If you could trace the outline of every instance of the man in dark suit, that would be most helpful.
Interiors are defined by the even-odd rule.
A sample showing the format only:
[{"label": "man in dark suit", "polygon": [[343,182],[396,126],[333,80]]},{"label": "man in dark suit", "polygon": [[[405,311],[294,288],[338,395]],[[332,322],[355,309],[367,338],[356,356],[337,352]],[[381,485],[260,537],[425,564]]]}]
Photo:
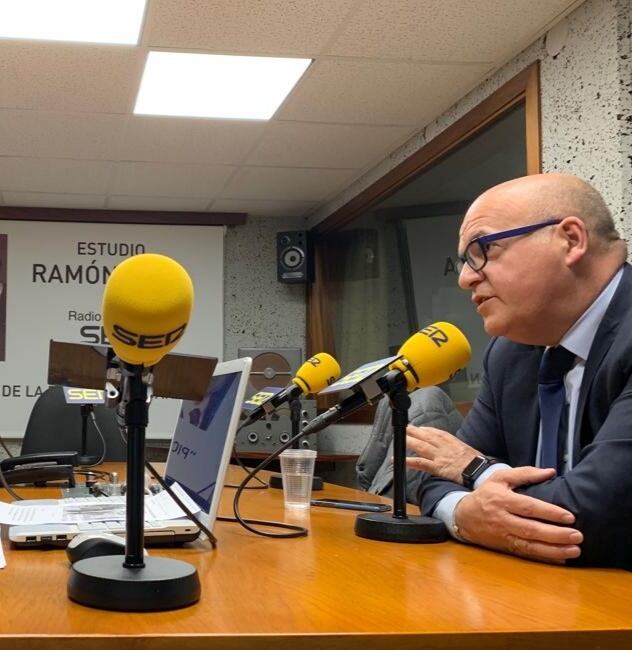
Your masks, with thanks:
[{"label": "man in dark suit", "polygon": [[[525,177],[496,186],[479,197],[468,210],[460,229],[459,252],[463,262],[458,284],[469,292],[487,333],[493,337],[485,355],[483,383],[477,399],[456,436],[428,427],[409,427],[407,444],[418,456],[407,459],[408,466],[425,472],[420,487],[421,510],[443,519],[456,539],[517,555],[550,562],[632,568],[632,268],[625,263],[627,249],[601,196],[590,185],[571,175],[545,174]],[[550,369],[553,357],[566,359],[551,380]],[[552,393],[560,406],[552,407]]]}]

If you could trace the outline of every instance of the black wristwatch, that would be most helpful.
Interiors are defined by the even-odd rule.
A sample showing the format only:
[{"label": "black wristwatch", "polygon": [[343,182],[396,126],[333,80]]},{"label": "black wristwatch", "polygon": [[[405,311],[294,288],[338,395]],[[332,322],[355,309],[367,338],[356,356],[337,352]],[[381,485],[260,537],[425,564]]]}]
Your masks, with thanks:
[{"label": "black wristwatch", "polygon": [[469,489],[473,489],[475,481],[487,468],[498,461],[494,458],[480,455],[474,458],[464,469],[462,472],[462,481],[464,486]]}]

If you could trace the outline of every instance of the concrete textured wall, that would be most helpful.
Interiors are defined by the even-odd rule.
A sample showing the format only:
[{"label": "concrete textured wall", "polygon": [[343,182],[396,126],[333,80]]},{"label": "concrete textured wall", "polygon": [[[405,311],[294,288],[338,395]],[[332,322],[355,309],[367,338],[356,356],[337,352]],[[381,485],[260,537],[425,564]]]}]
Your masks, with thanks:
[{"label": "concrete textured wall", "polygon": [[276,273],[276,232],[287,230],[299,230],[305,227],[305,223],[296,219],[250,217],[245,225],[227,228],[225,243],[224,290],[224,359],[236,358],[239,347],[301,347],[305,355],[306,314],[306,286],[302,284],[292,285],[278,283]]}]

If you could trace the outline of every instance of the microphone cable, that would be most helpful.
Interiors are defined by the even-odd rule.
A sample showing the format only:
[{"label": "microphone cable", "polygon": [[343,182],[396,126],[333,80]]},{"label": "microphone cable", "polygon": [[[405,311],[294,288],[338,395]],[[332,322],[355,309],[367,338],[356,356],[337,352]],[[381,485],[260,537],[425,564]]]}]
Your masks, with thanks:
[{"label": "microphone cable", "polygon": [[153,466],[150,461],[145,460],[144,464],[146,468],[161,486],[184,512],[190,521],[200,528],[200,529],[207,537],[213,548],[216,548],[217,544],[217,539],[209,529],[195,516],[175,493],[172,489],[164,480],[157,470]]},{"label": "microphone cable", "polygon": [[5,476],[0,465],[0,482],[6,491],[16,500],[24,500],[24,498],[17,493],[9,484]]},{"label": "microphone cable", "polygon": [[10,450],[7,446],[5,442],[1,436],[0,439],[0,444],[7,454],[8,458],[12,458],[14,456],[13,455]]},{"label": "microphone cable", "polygon": [[[0,482],[9,495],[11,496],[16,500],[24,500],[8,483],[0,465]],[[4,449],[8,456],[8,458],[13,458],[13,455],[9,449],[6,445],[3,439],[0,436],[0,444]]]},{"label": "microphone cable", "polygon": [[[268,485],[256,477],[263,487],[247,488],[247,483],[261,470],[303,435],[302,432],[282,445],[279,449],[262,461],[254,470],[250,471],[242,463],[241,465],[248,474],[238,486],[233,502],[233,510],[236,517],[217,516],[215,520],[227,523],[240,523],[243,527],[257,535],[276,538],[288,538],[303,537],[308,535],[308,530],[304,527],[282,522],[244,518],[239,514],[238,501],[240,496],[244,489],[267,489]],[[213,548],[217,548],[217,539],[209,529],[192,513],[167,484],[150,462],[145,460],[145,467],[161,486],[184,512],[189,520],[197,526],[207,537]],[[290,531],[286,533],[273,533],[256,529],[253,525],[265,526],[275,528],[279,528]],[[127,445],[127,436],[123,426],[119,423],[119,431]],[[229,484],[224,487],[234,487]]]},{"label": "microphone cable", "polygon": [[[235,461],[238,466],[247,474],[249,470],[238,455],[237,447],[235,442],[232,449],[232,457]],[[269,484],[257,477],[255,477],[259,485],[245,487],[244,489],[252,490],[269,489]],[[239,485],[231,484],[225,484],[224,487],[229,488],[235,489],[239,487]]]},{"label": "microphone cable", "polygon": [[[280,522],[245,519],[241,516],[239,509],[239,500],[243,491],[247,488],[247,483],[274,460],[284,451],[290,447],[296,441],[304,435],[302,431],[282,445],[246,475],[238,487],[233,500],[233,511],[236,518],[217,518],[223,521],[236,521],[252,533],[262,536],[276,538],[290,538],[303,537],[308,535],[308,529],[301,526]],[[262,525],[270,527],[283,529],[291,531],[286,533],[275,533],[256,529],[249,524]]]},{"label": "microphone cable", "polygon": [[[213,548],[217,547],[217,539],[213,534],[191,511],[174,492],[170,486],[166,483],[158,471],[154,467],[150,461],[145,460],[144,465],[151,475],[176,503],[182,510],[190,521],[200,529],[207,537]],[[119,418],[118,422],[119,428],[119,433],[127,446],[128,441],[128,435],[122,422]]]},{"label": "microphone cable", "polygon": [[82,469],[87,469],[95,467],[101,464],[104,460],[106,456],[107,452],[107,446],[106,441],[104,435],[97,422],[95,414],[94,409],[90,409],[89,415],[95,429],[100,439],[101,443],[102,451],[101,455],[98,460],[94,463],[86,465],[81,465]]}]

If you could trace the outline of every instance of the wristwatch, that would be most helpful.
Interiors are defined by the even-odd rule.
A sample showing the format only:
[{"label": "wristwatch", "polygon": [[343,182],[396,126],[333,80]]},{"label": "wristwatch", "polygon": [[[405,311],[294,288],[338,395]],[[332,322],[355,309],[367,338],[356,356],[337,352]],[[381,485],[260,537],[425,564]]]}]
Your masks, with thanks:
[{"label": "wristwatch", "polygon": [[478,455],[466,466],[462,472],[462,481],[464,486],[469,489],[473,489],[475,481],[487,468],[498,461],[494,458],[486,456]]}]

